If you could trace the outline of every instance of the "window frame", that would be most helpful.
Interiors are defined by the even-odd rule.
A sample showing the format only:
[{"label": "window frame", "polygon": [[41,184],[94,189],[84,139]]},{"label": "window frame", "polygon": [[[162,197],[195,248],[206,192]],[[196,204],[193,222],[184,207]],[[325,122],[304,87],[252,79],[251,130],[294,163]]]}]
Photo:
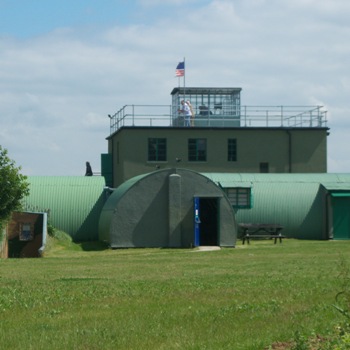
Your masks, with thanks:
[{"label": "window frame", "polygon": [[232,207],[237,208],[252,208],[252,188],[250,187],[226,187],[228,188],[224,188],[224,190],[227,196]]},{"label": "window frame", "polygon": [[207,160],[207,139],[205,138],[189,138],[188,141],[188,161],[191,162],[206,162]]},{"label": "window frame", "polygon": [[269,173],[269,163],[267,162],[260,162],[259,167],[260,174],[261,173]]},{"label": "window frame", "polygon": [[[149,137],[148,140],[148,146],[147,161],[150,162],[166,162],[167,160],[167,139],[165,138]],[[153,145],[154,149],[151,149]]]},{"label": "window frame", "polygon": [[237,160],[237,139],[235,138],[231,138],[227,139],[227,161],[230,162],[236,162]]}]

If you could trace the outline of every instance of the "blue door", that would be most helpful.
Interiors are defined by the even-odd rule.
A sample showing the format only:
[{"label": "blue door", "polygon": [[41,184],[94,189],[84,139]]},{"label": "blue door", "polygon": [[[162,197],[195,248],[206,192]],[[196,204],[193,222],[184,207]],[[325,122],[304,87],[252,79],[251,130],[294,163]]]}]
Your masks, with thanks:
[{"label": "blue door", "polygon": [[194,197],[194,246],[196,247],[200,246],[200,201],[199,197]]}]

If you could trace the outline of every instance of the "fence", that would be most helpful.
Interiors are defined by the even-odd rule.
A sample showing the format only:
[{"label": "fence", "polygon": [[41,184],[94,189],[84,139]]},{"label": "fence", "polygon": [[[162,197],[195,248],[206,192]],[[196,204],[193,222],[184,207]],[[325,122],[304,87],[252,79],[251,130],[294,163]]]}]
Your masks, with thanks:
[{"label": "fence", "polygon": [[[205,115],[199,114],[195,115],[195,126],[206,127],[305,127],[327,127],[327,113],[322,106],[241,106],[239,115],[221,114],[209,114]],[[184,126],[183,118],[177,111],[177,109],[170,105],[125,105],[113,115],[109,115],[110,121],[110,135],[125,126],[145,126],[152,127],[156,126],[171,127],[175,127]]]}]

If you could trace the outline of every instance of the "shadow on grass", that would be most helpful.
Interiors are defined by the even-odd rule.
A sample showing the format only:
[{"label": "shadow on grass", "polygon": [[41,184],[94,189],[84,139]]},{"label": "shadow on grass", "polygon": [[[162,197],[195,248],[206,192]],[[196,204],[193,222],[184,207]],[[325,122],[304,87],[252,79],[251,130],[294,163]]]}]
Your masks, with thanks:
[{"label": "shadow on grass", "polygon": [[94,242],[82,242],[78,243],[84,251],[102,251],[110,249],[108,244],[104,242],[96,241],[92,241]]}]

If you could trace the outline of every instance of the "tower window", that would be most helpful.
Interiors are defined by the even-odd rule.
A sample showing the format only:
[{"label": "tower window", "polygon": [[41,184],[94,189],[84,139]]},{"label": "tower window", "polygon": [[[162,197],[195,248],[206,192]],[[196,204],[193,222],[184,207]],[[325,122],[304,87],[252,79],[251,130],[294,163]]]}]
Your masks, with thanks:
[{"label": "tower window", "polygon": [[206,139],[189,139],[188,142],[188,160],[191,161],[206,161],[207,155],[207,150]]},{"label": "tower window", "polygon": [[269,163],[265,162],[261,162],[260,165],[260,173],[269,173]]},{"label": "tower window", "polygon": [[236,139],[228,139],[227,147],[228,161],[237,161],[237,144]]},{"label": "tower window", "polygon": [[148,161],[166,161],[167,147],[167,145],[166,138],[149,138],[148,141]]}]

